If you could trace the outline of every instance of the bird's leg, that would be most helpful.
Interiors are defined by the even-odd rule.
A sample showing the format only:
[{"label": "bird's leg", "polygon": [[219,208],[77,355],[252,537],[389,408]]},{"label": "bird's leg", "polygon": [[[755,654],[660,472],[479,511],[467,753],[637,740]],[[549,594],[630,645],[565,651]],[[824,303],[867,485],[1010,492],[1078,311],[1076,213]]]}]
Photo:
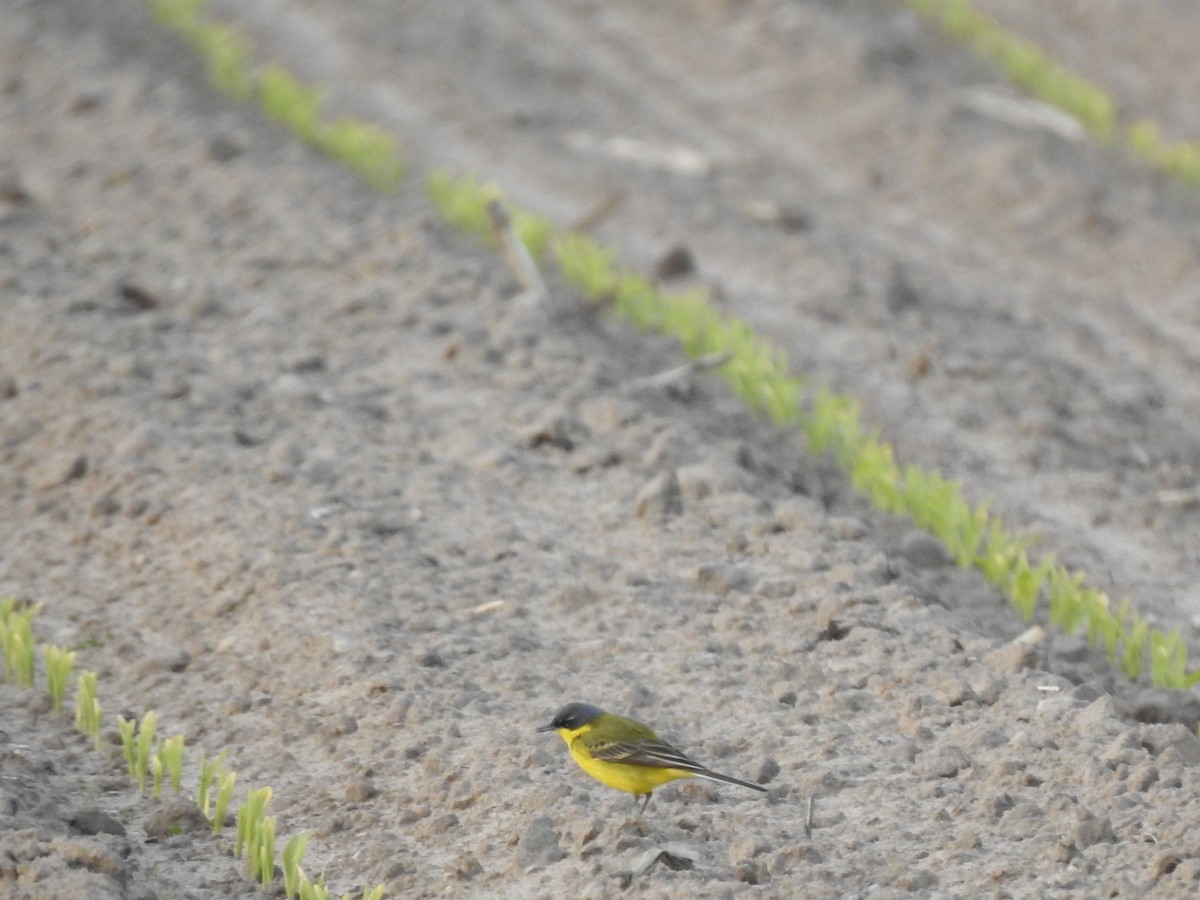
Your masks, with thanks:
[{"label": "bird's leg", "polygon": [[[644,799],[640,810],[638,815],[644,815],[644,814],[652,795],[652,792],[648,792],[644,795]],[[636,797],[635,800],[636,803]]]}]

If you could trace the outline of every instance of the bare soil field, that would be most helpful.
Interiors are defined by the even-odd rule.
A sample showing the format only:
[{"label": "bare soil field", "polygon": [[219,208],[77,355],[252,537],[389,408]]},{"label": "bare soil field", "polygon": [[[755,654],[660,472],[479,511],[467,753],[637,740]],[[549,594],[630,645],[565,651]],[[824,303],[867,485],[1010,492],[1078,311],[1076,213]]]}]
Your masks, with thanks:
[{"label": "bare soil field", "polygon": [[[1193,633],[1200,611],[1200,264],[1200,197],[1072,134],[896,4],[807,2],[214,3],[255,38],[256,52],[329,89],[329,107],[394,128],[414,166],[399,195],[386,198],[206,87],[200,65],[133,0],[2,0],[0,75],[0,593],[39,602],[38,638],[78,649],[80,667],[98,671],[105,714],[157,712],[162,733],[227,757],[243,786],[272,785],[281,834],[313,831],[306,866],[340,892],[384,882],[388,896],[1193,897],[1200,888],[1200,699],[1125,683],[1082,640],[1038,633],[924,535],[869,508],[828,461],[809,458],[798,434],[753,419],[716,378],[696,374],[664,387],[652,378],[682,362],[670,342],[637,333],[554,284],[545,304],[525,303],[502,258],[437,224],[420,185],[432,166],[460,166],[501,182],[517,203],[590,230],[647,273],[681,245],[721,302],[785,348],[796,370],[859,398],[903,459],[956,478],[1023,532],[1161,625]],[[217,898],[260,893],[186,803],[140,798],[123,773],[115,727],[98,755],[38,693],[0,687],[0,894],[24,898]],[[1140,3],[1119,36],[1104,17],[1131,5],[996,3],[979,4],[1116,91],[1130,118],[1155,117],[1183,137],[1198,129],[1179,84],[1197,84],[1200,18],[1189,3]],[[707,765],[767,785],[766,797],[697,781],[660,788],[644,815],[576,769],[557,737],[535,733],[569,699],[644,718]]]}]

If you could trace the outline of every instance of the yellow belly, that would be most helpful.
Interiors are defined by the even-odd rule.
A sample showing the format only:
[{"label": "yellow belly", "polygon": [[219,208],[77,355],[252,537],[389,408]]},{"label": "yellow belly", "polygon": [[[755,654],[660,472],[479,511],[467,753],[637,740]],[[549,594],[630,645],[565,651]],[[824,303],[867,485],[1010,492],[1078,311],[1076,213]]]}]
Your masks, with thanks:
[{"label": "yellow belly", "polygon": [[573,742],[569,748],[572,756],[580,767],[595,779],[610,787],[636,795],[646,795],[661,785],[680,778],[694,777],[693,773],[684,770],[631,765],[595,759],[584,751],[578,750]]}]

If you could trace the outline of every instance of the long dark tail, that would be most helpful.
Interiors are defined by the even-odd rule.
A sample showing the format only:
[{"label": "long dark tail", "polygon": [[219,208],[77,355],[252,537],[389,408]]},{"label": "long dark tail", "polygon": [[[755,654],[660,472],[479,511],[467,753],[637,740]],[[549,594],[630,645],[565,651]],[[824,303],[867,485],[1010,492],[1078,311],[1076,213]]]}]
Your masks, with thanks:
[{"label": "long dark tail", "polygon": [[698,768],[690,769],[696,776],[705,778],[715,781],[728,783],[741,786],[763,792],[767,792],[767,788],[761,785],[746,781],[730,776],[718,773],[704,768]]}]

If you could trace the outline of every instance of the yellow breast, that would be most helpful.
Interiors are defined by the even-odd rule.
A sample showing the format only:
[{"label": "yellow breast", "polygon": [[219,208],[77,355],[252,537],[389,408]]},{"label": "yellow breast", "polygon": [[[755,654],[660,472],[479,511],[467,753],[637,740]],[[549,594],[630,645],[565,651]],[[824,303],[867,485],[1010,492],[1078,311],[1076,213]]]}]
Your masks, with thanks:
[{"label": "yellow breast", "polygon": [[595,779],[610,787],[636,795],[646,795],[661,785],[680,778],[693,777],[693,773],[684,770],[633,765],[597,759],[590,754],[577,738],[569,743],[571,755],[581,768]]}]

